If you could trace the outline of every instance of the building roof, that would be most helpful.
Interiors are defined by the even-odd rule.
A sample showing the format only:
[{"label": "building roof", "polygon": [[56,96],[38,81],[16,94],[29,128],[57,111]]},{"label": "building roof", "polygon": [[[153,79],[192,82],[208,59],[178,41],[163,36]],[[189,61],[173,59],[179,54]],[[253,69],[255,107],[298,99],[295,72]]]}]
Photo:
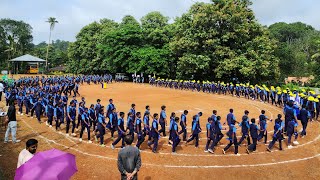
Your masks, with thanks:
[{"label": "building roof", "polygon": [[39,58],[28,54],[18,57],[15,58],[11,60],[8,61],[12,62],[45,62],[45,60]]}]

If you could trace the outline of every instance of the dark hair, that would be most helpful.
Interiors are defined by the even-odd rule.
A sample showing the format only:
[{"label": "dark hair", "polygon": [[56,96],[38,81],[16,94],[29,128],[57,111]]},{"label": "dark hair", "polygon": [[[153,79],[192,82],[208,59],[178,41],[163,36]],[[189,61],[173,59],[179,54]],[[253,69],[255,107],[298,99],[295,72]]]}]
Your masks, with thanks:
[{"label": "dark hair", "polygon": [[251,121],[253,123],[255,123],[255,118],[252,118]]},{"label": "dark hair", "polygon": [[136,115],[136,116],[140,116],[141,114],[141,112],[137,112]]},{"label": "dark hair", "polygon": [[261,113],[264,114],[265,114],[265,110],[261,110]]},{"label": "dark hair", "polygon": [[153,118],[156,118],[158,115],[158,113],[154,113]]},{"label": "dark hair", "polygon": [[280,114],[277,115],[279,120],[280,119],[282,118],[282,115]]},{"label": "dark hair", "polygon": [[162,106],[161,107],[162,111],[163,110],[167,107],[164,105]]},{"label": "dark hair", "polygon": [[90,108],[94,107],[94,104],[92,104],[91,103]]},{"label": "dark hair", "polygon": [[147,105],[146,108],[147,109],[151,106]]},{"label": "dark hair", "polygon": [[221,120],[221,116],[217,116],[217,118],[216,116],[217,120]]},{"label": "dark hair", "polygon": [[26,146],[28,148],[31,146],[38,144],[38,141],[35,139],[29,139],[28,141],[27,139]]},{"label": "dark hair", "polygon": [[120,112],[120,116],[123,116],[125,113],[124,112]]},{"label": "dark hair", "polygon": [[97,98],[97,102],[100,102],[102,100],[98,99]]},{"label": "dark hair", "polygon": [[216,114],[217,112],[217,110],[213,110],[213,114]]},{"label": "dark hair", "polygon": [[233,109],[230,109],[229,112],[232,113],[233,113]]},{"label": "dark hair", "polygon": [[249,111],[247,110],[244,111],[245,114],[249,114]]},{"label": "dark hair", "polygon": [[202,116],[202,112],[199,112],[198,115],[201,116]]},{"label": "dark hair", "polygon": [[306,105],[304,104],[303,103],[302,108],[306,108]]},{"label": "dark hair", "polygon": [[133,141],[133,139],[132,135],[126,135],[124,139],[124,140],[127,145],[131,145]]},{"label": "dark hair", "polygon": [[171,115],[171,117],[174,117],[175,116],[175,112],[172,112]]},{"label": "dark hair", "polygon": [[134,103],[131,105],[132,108],[136,106]]},{"label": "dark hair", "polygon": [[109,103],[111,101],[113,101],[113,99],[109,99]]},{"label": "dark hair", "polygon": [[208,122],[213,120],[210,116],[208,119]]},{"label": "dark hair", "polygon": [[187,114],[188,112],[188,110],[184,110],[184,114]]}]

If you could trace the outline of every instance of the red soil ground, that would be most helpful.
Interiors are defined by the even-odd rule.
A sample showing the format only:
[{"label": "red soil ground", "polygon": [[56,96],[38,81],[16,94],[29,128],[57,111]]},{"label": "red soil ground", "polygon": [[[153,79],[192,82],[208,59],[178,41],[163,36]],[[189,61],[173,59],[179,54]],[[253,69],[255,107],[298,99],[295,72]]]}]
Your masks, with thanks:
[{"label": "red soil ground", "polygon": [[[320,143],[319,139],[320,125],[317,121],[308,125],[306,137],[297,141],[301,144],[292,149],[287,149],[287,144],[283,143],[284,151],[279,151],[277,142],[272,153],[266,152],[266,145],[259,143],[257,147],[258,151],[247,156],[244,146],[238,148],[241,156],[233,156],[233,146],[224,156],[220,150],[229,142],[224,138],[222,141],[223,145],[219,146],[214,155],[203,152],[206,141],[204,132],[200,134],[200,148],[195,148],[192,142],[187,147],[181,142],[176,155],[171,155],[171,148],[168,144],[168,138],[161,138],[158,149],[159,153],[153,154],[147,147],[145,141],[142,147],[142,167],[139,173],[139,179],[229,179],[233,178],[240,179],[290,179],[295,178],[320,179]],[[160,112],[160,105],[167,105],[167,116],[172,112],[176,112],[179,118],[182,111],[188,109],[189,113],[187,120],[190,126],[192,116],[202,110],[201,126],[204,131],[207,119],[211,114],[213,109],[216,109],[224,122],[229,109],[233,107],[237,120],[241,119],[244,110],[250,110],[249,118],[258,118],[261,109],[265,110],[268,117],[274,119],[282,110],[269,104],[229,96],[217,95],[152,87],[148,85],[140,85],[128,83],[109,84],[107,89],[102,89],[100,85],[83,85],[80,89],[81,95],[85,97],[88,104],[95,103],[98,98],[102,99],[102,104],[106,106],[109,98],[113,98],[118,111],[128,112],[132,103],[136,104],[137,111],[144,112],[145,105],[151,105],[151,114]],[[39,140],[39,151],[56,148],[76,155],[77,166],[79,171],[71,179],[120,179],[116,161],[119,149],[111,150],[110,145],[112,141],[109,132],[105,135],[106,148],[99,147],[97,143],[89,144],[85,142],[87,136],[84,134],[84,141],[80,143],[77,138],[65,136],[64,124],[61,133],[49,128],[44,124],[37,123],[36,119],[18,115],[19,128],[17,137],[23,141],[18,144],[3,144],[3,138],[0,143],[0,167],[6,179],[13,179],[19,152],[24,148],[26,140],[33,137]],[[271,140],[273,122],[268,124],[269,135],[267,140]],[[4,137],[5,128],[1,127],[0,136]],[[240,128],[237,135],[240,136]]]}]

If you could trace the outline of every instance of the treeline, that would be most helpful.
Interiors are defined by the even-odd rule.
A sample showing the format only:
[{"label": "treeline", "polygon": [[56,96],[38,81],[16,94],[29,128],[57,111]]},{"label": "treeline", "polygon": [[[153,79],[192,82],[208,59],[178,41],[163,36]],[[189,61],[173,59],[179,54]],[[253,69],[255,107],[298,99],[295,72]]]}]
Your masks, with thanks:
[{"label": "treeline", "polygon": [[[135,73],[154,74],[158,77],[176,79],[217,80],[229,81],[235,79],[244,82],[282,81],[289,76],[296,76],[300,77],[314,75],[315,82],[320,82],[320,33],[311,26],[301,23],[276,23],[268,27],[263,26],[258,23],[250,6],[251,2],[247,0],[212,0],[212,3],[196,3],[185,13],[180,17],[175,18],[171,24],[169,18],[158,12],[150,12],[139,20],[130,15],[124,16],[120,23],[109,19],[102,19],[98,22],[94,22],[82,28],[76,37],[76,41],[71,43],[62,41],[54,41],[49,52],[49,60],[50,66],[55,66],[66,63],[68,72],[79,74],[122,73]],[[12,51],[3,51],[11,48],[9,36],[5,35],[8,29],[0,20],[0,44],[5,44],[4,50],[0,48],[0,59],[6,59],[28,52],[45,59],[46,44],[32,45],[31,27],[25,23],[18,26],[26,27],[23,33],[31,36],[20,36],[27,39],[20,42],[18,41],[15,49],[20,52]]]}]

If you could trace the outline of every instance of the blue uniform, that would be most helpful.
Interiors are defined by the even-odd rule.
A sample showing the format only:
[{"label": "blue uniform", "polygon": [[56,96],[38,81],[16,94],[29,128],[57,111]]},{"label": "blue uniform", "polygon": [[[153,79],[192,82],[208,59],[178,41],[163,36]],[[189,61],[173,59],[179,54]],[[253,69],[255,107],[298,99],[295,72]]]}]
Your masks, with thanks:
[{"label": "blue uniform", "polygon": [[122,141],[122,143],[121,148],[125,146],[124,140],[125,134],[124,126],[124,122],[123,118],[120,117],[118,120],[117,124],[118,130],[118,137],[112,144],[114,147],[121,139]]}]

